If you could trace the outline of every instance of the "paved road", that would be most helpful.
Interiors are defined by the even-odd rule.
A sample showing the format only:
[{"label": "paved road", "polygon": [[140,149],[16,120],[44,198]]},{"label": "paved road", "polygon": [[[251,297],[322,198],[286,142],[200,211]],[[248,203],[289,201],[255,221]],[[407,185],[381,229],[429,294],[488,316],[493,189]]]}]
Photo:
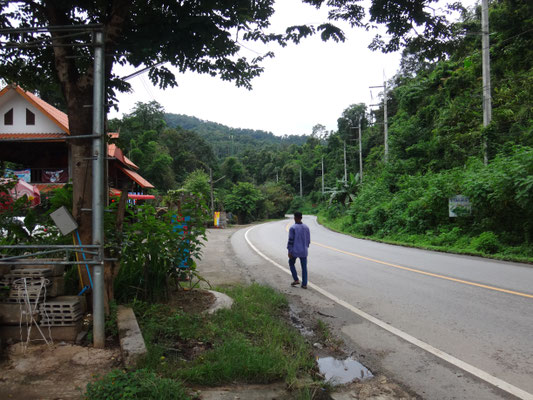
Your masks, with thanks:
[{"label": "paved road", "polygon": [[[310,226],[312,238],[309,259],[311,289],[304,293],[303,289],[291,289],[305,301],[335,318],[331,322],[353,346],[356,353],[365,355],[370,366],[385,372],[406,385],[420,396],[427,399],[490,399],[513,398],[533,399],[533,266],[494,261],[473,257],[451,255],[382,244],[353,238],[330,231],[319,225],[314,217],[304,216],[304,221]],[[282,273],[280,266],[287,270],[286,247],[287,228],[291,219],[260,225],[237,232],[232,240],[237,255],[245,263],[255,262],[265,275]],[[286,284],[292,281],[287,274]]]}]

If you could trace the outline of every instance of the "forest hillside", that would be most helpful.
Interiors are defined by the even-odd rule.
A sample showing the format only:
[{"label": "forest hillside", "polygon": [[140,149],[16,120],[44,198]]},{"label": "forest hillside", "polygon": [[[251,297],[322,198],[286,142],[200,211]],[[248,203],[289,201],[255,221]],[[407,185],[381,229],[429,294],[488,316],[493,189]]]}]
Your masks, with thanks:
[{"label": "forest hillside", "polygon": [[256,130],[239,128],[232,128],[218,123],[202,120],[198,118],[181,114],[165,113],[164,120],[170,128],[180,127],[184,129],[194,131],[211,145],[217,157],[222,158],[227,156],[240,154],[245,150],[264,145],[276,145],[281,147],[291,145],[289,144],[302,145],[307,139],[303,136],[294,135],[276,136],[273,133],[260,130]]}]

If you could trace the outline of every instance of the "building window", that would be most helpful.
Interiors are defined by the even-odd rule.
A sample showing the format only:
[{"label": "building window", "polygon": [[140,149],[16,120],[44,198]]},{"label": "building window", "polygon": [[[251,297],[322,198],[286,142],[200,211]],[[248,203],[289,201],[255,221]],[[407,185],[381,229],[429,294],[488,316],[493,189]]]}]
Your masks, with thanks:
[{"label": "building window", "polygon": [[35,114],[28,109],[26,109],[26,125],[35,125]]},{"label": "building window", "polygon": [[9,111],[4,114],[4,125],[13,125],[13,109],[10,109]]}]

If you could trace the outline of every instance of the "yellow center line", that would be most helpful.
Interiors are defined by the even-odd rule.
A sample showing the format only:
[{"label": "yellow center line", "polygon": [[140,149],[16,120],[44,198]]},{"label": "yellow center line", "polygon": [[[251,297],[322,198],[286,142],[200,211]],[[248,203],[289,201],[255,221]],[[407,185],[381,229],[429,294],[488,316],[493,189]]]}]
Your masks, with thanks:
[{"label": "yellow center line", "polygon": [[424,275],[447,280],[468,285],[496,291],[514,295],[520,296],[533,299],[533,295],[525,293],[509,290],[487,285],[477,283],[460,279],[450,277],[438,274],[427,272],[420,270],[412,268],[406,267],[367,257],[354,253],[348,252],[316,242],[312,241],[312,244],[332,250],[338,252],[355,257],[380,264],[407,271]]},{"label": "yellow center line", "polygon": [[[505,293],[533,299],[533,295],[521,292],[504,289],[488,285],[481,284],[473,282],[428,272],[412,268],[406,267],[367,257],[358,254],[345,251],[313,241],[311,243],[331,250],[355,257],[380,264],[407,271],[433,277],[447,280],[468,285]],[[285,228],[287,232],[291,224],[291,223],[288,223]]]}]

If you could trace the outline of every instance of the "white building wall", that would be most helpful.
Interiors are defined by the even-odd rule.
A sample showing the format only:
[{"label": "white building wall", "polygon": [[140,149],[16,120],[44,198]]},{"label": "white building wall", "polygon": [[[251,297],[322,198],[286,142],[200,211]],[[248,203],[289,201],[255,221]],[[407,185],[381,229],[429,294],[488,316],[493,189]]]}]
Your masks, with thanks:
[{"label": "white building wall", "polygon": [[[13,90],[11,90],[0,98],[0,133],[14,133],[18,134],[29,133],[64,133],[63,130],[46,116],[37,108],[25,99],[19,94]],[[26,125],[26,109],[28,109],[35,114],[35,125]],[[13,107],[13,125],[4,125],[4,115]]]}]

